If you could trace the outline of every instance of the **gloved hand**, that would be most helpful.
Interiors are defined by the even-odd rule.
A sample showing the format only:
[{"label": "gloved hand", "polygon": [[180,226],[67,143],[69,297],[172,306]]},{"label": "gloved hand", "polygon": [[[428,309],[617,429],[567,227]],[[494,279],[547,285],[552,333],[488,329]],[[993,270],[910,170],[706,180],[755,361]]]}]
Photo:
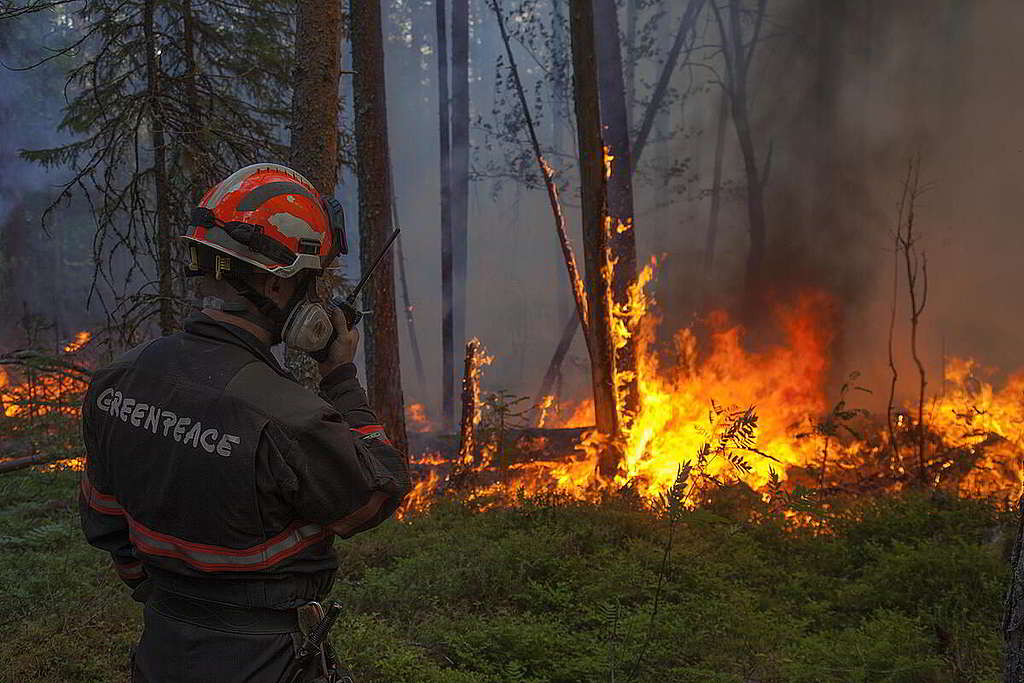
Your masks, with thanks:
[{"label": "gloved hand", "polygon": [[353,361],[359,341],[360,336],[357,328],[347,329],[347,323],[344,315],[340,309],[331,306],[330,311],[332,323],[337,331],[337,335],[327,350],[327,358],[318,364],[321,376],[326,376],[334,369],[339,366]]}]

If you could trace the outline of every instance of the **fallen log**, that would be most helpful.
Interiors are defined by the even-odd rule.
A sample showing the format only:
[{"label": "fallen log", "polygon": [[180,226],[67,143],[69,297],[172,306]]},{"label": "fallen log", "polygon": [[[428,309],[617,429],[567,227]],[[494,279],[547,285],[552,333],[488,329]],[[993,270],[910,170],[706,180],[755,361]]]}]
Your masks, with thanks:
[{"label": "fallen log", "polygon": [[0,474],[14,471],[37,465],[48,464],[64,460],[68,460],[81,457],[81,454],[64,455],[44,454],[33,454],[28,456],[17,457],[0,461]]}]

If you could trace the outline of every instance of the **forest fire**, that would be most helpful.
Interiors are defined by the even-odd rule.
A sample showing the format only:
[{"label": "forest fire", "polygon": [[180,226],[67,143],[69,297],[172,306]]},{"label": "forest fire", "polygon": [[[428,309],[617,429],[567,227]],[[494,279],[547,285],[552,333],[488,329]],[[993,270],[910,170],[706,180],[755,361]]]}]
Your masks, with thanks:
[{"label": "forest fire", "polygon": [[5,416],[11,418],[38,416],[54,413],[68,415],[78,415],[80,411],[76,401],[69,402],[69,398],[83,393],[88,383],[82,379],[66,375],[47,373],[29,373],[24,379],[16,380],[10,374],[0,367],[0,408]]},{"label": "forest fire", "polygon": [[[952,488],[963,494],[1005,498],[1021,494],[1021,457],[1024,450],[1024,373],[1015,375],[999,390],[978,378],[980,368],[972,361],[954,359],[948,363],[943,394],[926,402],[924,452],[917,452],[920,432],[908,409],[897,414],[895,455],[884,417],[846,407],[846,386],[841,403],[832,408],[827,401],[830,360],[836,325],[833,299],[821,292],[807,292],[772,312],[782,341],[752,352],[744,346],[744,329],[721,310],[706,318],[706,342],[691,327],[674,332],[670,350],[656,346],[659,322],[643,290],[653,275],[650,265],[644,269],[630,298],[633,320],[616,325],[618,344],[628,328],[637,330],[640,404],[637,414],[625,422],[620,470],[611,479],[598,474],[598,460],[605,439],[593,429],[584,430],[571,452],[556,452],[538,436],[519,438],[523,449],[548,455],[519,462],[499,461],[496,438],[481,440],[480,452],[474,462],[455,465],[445,481],[432,466],[406,505],[407,512],[429,505],[432,493],[447,488],[465,489],[470,499],[488,497],[511,503],[519,494],[556,493],[590,501],[627,486],[647,499],[656,497],[670,489],[682,463],[698,463],[698,452],[705,451],[704,474],[718,482],[738,481],[763,492],[775,473],[789,487],[797,485],[855,492],[902,488],[920,478],[931,485]],[[540,428],[593,425],[593,402],[588,399],[562,411],[563,420],[552,414],[550,398],[538,405]],[[743,417],[748,417],[749,433],[724,447]],[[438,461],[434,453],[422,465]]]}]

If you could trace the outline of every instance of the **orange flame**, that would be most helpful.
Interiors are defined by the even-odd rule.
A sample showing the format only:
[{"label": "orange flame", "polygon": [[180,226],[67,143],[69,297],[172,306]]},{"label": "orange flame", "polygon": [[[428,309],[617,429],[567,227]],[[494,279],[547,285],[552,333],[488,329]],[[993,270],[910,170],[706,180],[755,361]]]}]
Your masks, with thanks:
[{"label": "orange flame", "polygon": [[87,331],[81,331],[75,334],[75,339],[67,344],[63,349],[65,353],[73,353],[79,350],[87,344],[92,339],[92,334]]},{"label": "orange flame", "polygon": [[427,415],[425,406],[421,403],[413,403],[406,406],[405,411],[405,416],[408,430],[416,432],[425,432],[434,431],[435,427],[433,423]]}]

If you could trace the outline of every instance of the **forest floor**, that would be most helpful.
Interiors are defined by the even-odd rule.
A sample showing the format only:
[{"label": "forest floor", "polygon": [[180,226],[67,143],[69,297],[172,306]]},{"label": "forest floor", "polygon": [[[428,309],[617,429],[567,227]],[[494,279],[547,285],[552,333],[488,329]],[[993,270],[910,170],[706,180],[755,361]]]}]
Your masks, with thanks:
[{"label": "forest floor", "polygon": [[[994,681],[1000,679],[1002,602],[1008,575],[1007,556],[1015,531],[1012,515],[982,501],[964,500],[933,493],[866,499],[803,530],[788,528],[778,517],[752,521],[741,505],[727,502],[681,514],[668,552],[669,522],[623,498],[599,504],[527,500],[516,508],[483,510],[444,501],[425,514],[337,543],[342,568],[332,596],[347,607],[332,640],[357,683],[368,681]],[[0,681],[125,681],[129,648],[141,631],[141,607],[129,599],[103,554],[86,545],[79,532],[76,498],[77,473],[26,471],[0,476]]]}]

